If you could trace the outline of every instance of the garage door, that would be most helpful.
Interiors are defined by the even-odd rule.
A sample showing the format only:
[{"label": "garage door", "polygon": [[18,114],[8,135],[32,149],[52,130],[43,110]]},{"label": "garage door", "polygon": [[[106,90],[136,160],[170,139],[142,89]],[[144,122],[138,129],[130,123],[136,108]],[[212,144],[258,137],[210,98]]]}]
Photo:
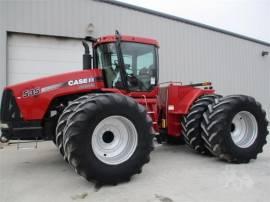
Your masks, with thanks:
[{"label": "garage door", "polygon": [[45,76],[54,75],[60,73],[82,69],[82,55],[84,50],[80,40],[74,39],[64,38],[50,37],[30,35],[18,34],[10,34],[8,37],[8,63],[7,74],[8,84],[14,84],[20,82]]}]

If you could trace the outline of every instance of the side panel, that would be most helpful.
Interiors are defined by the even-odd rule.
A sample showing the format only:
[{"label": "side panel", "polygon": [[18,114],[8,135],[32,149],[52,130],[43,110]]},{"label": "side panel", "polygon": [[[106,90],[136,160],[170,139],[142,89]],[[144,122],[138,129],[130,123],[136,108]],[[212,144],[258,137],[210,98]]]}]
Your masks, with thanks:
[{"label": "side panel", "polygon": [[159,132],[159,124],[158,122],[160,111],[159,112],[160,107],[158,107],[157,95],[159,94],[159,87],[155,87],[152,91],[146,92],[130,92],[125,95],[128,96],[129,96],[135,99],[137,102],[145,107],[149,116],[151,117],[154,131],[152,132],[157,133]]},{"label": "side panel", "polygon": [[167,95],[166,104],[163,104],[166,108],[162,110],[166,111],[166,118],[168,134],[172,136],[181,136],[181,129],[180,120],[181,116],[185,115],[189,112],[188,111],[192,104],[196,99],[204,94],[209,94],[214,93],[214,90],[208,90],[197,88],[196,88],[189,86],[185,86],[169,85],[167,88]]},{"label": "side panel", "polygon": [[88,70],[73,72],[35,80],[7,87],[6,89],[12,90],[14,96],[17,104],[20,110],[23,120],[29,121],[32,120],[38,120],[42,119],[46,112],[52,100],[57,97],[72,94],[84,93],[98,89],[104,88],[104,84],[103,80],[102,71],[98,69],[91,69],[93,70]]}]

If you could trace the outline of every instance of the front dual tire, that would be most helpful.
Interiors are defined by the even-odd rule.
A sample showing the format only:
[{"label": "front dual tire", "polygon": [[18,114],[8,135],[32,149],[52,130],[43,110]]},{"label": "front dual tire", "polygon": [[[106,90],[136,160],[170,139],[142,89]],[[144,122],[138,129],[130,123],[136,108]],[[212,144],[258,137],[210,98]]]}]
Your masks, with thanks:
[{"label": "front dual tire", "polygon": [[134,100],[128,97],[116,94],[100,94],[85,100],[74,108],[72,113],[68,117],[63,132],[63,144],[64,154],[69,162],[76,172],[91,181],[95,181],[101,184],[115,184],[129,180],[135,173],[140,173],[142,168],[145,163],[149,162],[150,158],[150,153],[153,149],[152,141],[153,137],[151,133],[152,121],[148,116],[144,107],[140,105]]}]

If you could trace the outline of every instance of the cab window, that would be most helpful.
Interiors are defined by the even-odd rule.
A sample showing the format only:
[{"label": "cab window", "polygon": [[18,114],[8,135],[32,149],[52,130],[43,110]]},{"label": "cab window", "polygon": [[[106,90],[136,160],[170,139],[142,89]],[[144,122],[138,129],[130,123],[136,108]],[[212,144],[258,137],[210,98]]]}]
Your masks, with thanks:
[{"label": "cab window", "polygon": [[[121,48],[124,61],[126,77],[129,90],[134,91],[148,91],[152,89],[157,83],[157,74],[156,47],[152,45],[143,44],[127,42],[121,42]],[[97,52],[98,66],[103,69],[105,73],[106,81],[108,87],[122,88],[123,86],[119,70],[118,58],[117,57],[115,43],[109,43],[107,44],[103,44],[97,47]]]}]

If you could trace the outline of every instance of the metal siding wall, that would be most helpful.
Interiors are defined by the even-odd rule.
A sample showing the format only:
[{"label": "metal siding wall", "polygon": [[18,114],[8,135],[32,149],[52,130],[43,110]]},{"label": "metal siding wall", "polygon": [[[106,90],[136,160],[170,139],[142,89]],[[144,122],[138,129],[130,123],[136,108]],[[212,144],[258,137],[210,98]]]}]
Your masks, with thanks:
[{"label": "metal siding wall", "polygon": [[[269,47],[245,40],[187,24],[112,5],[90,0],[44,0],[40,1],[28,0],[14,0],[1,3],[2,11],[4,5],[5,9],[0,20],[5,21],[6,25],[2,30],[39,34],[64,36],[75,37],[83,37],[87,34],[87,27],[89,23],[94,23],[94,31],[91,35],[96,36],[113,33],[115,29],[119,29],[122,33],[156,38],[160,43],[160,77],[161,81],[165,81],[170,80],[188,82],[195,82],[209,80],[213,81],[215,87],[219,93],[226,94],[239,93],[248,94],[254,96],[270,109],[270,94],[269,96],[270,84],[269,80],[270,72],[270,56],[264,57],[260,55],[262,50],[266,50],[270,51]],[[5,59],[5,54],[0,56],[1,68],[1,74]],[[1,33],[0,43],[6,40]],[[1,78],[2,85],[5,79]]]},{"label": "metal siding wall", "polygon": [[2,95],[2,90],[6,83],[6,56],[7,52],[6,39],[7,38],[5,30],[6,16],[6,10],[2,2],[0,0],[0,98]]}]

